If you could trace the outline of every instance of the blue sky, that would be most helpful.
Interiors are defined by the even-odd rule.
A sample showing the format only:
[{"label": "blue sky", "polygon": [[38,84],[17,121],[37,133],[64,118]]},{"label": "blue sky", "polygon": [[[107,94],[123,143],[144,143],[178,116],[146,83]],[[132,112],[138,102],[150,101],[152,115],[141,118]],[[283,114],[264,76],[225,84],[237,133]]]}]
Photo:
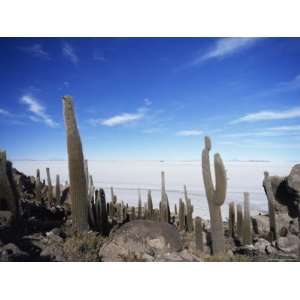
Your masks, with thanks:
[{"label": "blue sky", "polygon": [[299,160],[300,145],[300,39],[295,38],[120,38],[0,38],[0,148],[7,150],[9,157],[13,159],[66,159],[66,146],[61,97],[65,95],[73,95],[85,154],[88,159],[200,159],[204,135],[210,135],[213,142],[213,152],[221,152],[223,159],[260,160]]}]

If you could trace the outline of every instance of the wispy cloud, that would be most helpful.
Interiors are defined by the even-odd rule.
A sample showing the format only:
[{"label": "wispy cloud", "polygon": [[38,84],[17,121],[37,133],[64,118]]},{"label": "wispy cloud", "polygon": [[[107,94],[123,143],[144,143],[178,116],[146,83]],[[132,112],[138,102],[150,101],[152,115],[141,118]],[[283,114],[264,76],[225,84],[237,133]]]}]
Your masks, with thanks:
[{"label": "wispy cloud", "polygon": [[145,97],[144,102],[146,106],[151,106],[152,105],[152,101],[148,98],[146,98]]},{"label": "wispy cloud", "polygon": [[291,132],[295,131],[299,132],[300,135],[300,125],[292,125],[290,126],[282,126],[272,127],[268,128],[268,130],[276,132]]},{"label": "wispy cloud", "polygon": [[177,131],[176,134],[178,136],[198,136],[203,134],[204,133],[200,130],[184,130],[180,131]]},{"label": "wispy cloud", "polygon": [[211,59],[222,58],[223,58],[230,55],[235,54],[252,46],[260,39],[258,38],[219,38],[215,43],[210,50],[205,53],[199,57],[195,59],[192,63],[192,65],[196,65]]},{"label": "wispy cloud", "polygon": [[103,56],[105,55],[100,54],[95,52],[93,55],[93,59],[100,62],[105,62],[106,60],[107,59]]},{"label": "wispy cloud", "polygon": [[67,58],[75,65],[77,65],[79,61],[79,59],[75,51],[74,47],[72,47],[69,43],[65,42],[66,43],[63,43],[62,51],[63,55]]},{"label": "wispy cloud", "polygon": [[41,44],[33,44],[32,46],[20,47],[19,48],[19,49],[32,55],[33,56],[48,60],[50,60],[50,56],[48,52],[45,50]]},{"label": "wispy cloud", "polygon": [[7,117],[13,117],[13,114],[8,111],[4,109],[1,109],[0,107],[0,115]]},{"label": "wispy cloud", "polygon": [[235,124],[245,122],[255,122],[259,121],[276,120],[289,119],[296,118],[300,117],[300,107],[296,107],[288,110],[274,111],[260,111],[255,113],[251,113],[241,117],[231,122],[231,124]]},{"label": "wispy cloud", "polygon": [[29,117],[32,121],[45,123],[48,126],[54,128],[58,126],[58,122],[57,124],[45,111],[45,108],[41,105],[37,99],[30,95],[23,95],[20,100],[21,103],[26,105],[28,109],[33,115],[29,116]]}]

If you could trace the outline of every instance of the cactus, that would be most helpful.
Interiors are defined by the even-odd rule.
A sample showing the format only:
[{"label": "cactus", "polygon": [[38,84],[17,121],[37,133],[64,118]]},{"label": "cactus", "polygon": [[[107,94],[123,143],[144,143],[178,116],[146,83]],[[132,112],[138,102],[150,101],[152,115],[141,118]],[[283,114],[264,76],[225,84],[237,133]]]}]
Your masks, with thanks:
[{"label": "cactus", "polygon": [[184,189],[185,205],[185,209],[186,227],[186,231],[188,232],[192,232],[193,230],[193,216],[192,218],[193,210],[193,206],[191,205],[191,201],[188,197],[188,195],[186,185],[184,185]]},{"label": "cactus", "polygon": [[12,164],[8,161],[6,159],[6,152],[4,151],[0,151],[0,206],[3,206],[11,212],[13,216],[13,220],[15,221],[18,219],[19,215],[20,204],[19,201],[20,200],[16,189],[14,185],[15,185],[13,178],[12,171]]},{"label": "cactus", "polygon": [[72,97],[68,96],[63,96],[64,108],[64,112],[65,122],[67,137],[68,159],[69,165],[69,172],[70,192],[72,207],[72,224],[74,232],[82,232],[88,230],[88,206],[87,185],[84,166],[84,160],[82,146],[80,137],[75,117],[72,99]]},{"label": "cactus", "polygon": [[89,177],[88,164],[88,160],[86,159],[84,159],[84,172],[86,179],[87,194],[88,192],[89,194]]},{"label": "cactus", "polygon": [[99,191],[100,213],[100,225],[101,233],[105,235],[109,234],[108,233],[108,217],[106,207],[107,209],[105,194],[103,189],[100,189]]},{"label": "cactus", "polygon": [[236,229],[237,233],[237,237],[240,242],[242,242],[243,230],[243,209],[241,204],[237,204],[237,231]]},{"label": "cactus", "polygon": [[47,183],[48,187],[47,192],[48,202],[50,205],[53,204],[53,188],[51,180],[50,171],[50,169],[48,168],[46,168],[47,179]]},{"label": "cactus", "polygon": [[153,219],[153,204],[152,199],[151,190],[148,190],[147,199],[148,216],[149,219]]},{"label": "cactus", "polygon": [[176,217],[177,215],[178,212],[177,211],[177,206],[175,202],[174,209],[174,213]]},{"label": "cactus", "polygon": [[271,240],[277,240],[278,236],[277,232],[276,219],[275,209],[274,204],[275,206],[275,200],[274,195],[272,189],[271,180],[268,172],[264,172],[264,177],[263,186],[267,197],[268,203],[269,218],[270,228],[270,236]]},{"label": "cactus", "polygon": [[142,218],[142,205],[141,192],[139,188],[138,190],[138,213],[137,218],[140,219]]},{"label": "cactus", "polygon": [[114,202],[114,200],[115,200],[113,187],[110,187],[111,197],[111,201]]},{"label": "cactus", "polygon": [[56,175],[56,192],[55,196],[56,200],[56,204],[60,204],[61,195],[60,182],[60,176],[58,175]]},{"label": "cactus", "polygon": [[161,193],[160,212],[160,222],[165,222],[170,223],[170,211],[169,206],[168,197],[166,193],[165,184],[165,176],[164,172],[161,172]]},{"label": "cactus", "polygon": [[251,245],[252,243],[252,232],[251,227],[250,208],[250,203],[249,194],[250,193],[246,192],[244,194],[244,208],[243,227],[243,245]]},{"label": "cactus", "polygon": [[230,202],[229,205],[229,216],[228,221],[229,233],[230,237],[234,238],[235,236],[235,204],[234,202]]},{"label": "cactus", "polygon": [[215,188],[212,179],[210,167],[209,151],[211,150],[211,142],[209,137],[205,137],[205,147],[202,153],[202,167],[203,179],[209,208],[210,216],[211,227],[212,245],[212,251],[213,255],[223,254],[225,250],[225,244],[224,231],[221,212],[221,207],[225,201],[226,193],[226,188],[227,184],[226,173],[221,157],[218,153],[214,155],[215,178]]},{"label": "cactus", "polygon": [[135,212],[135,207],[131,207],[130,221],[131,221],[136,219]]},{"label": "cactus", "polygon": [[185,230],[185,206],[182,200],[183,199],[179,199],[179,230]]},{"label": "cactus", "polygon": [[35,190],[35,196],[37,203],[42,203],[41,188],[40,171],[38,168],[36,172]]},{"label": "cactus", "polygon": [[203,236],[202,223],[202,219],[200,217],[196,217],[195,220],[195,238],[196,252],[203,252]]}]

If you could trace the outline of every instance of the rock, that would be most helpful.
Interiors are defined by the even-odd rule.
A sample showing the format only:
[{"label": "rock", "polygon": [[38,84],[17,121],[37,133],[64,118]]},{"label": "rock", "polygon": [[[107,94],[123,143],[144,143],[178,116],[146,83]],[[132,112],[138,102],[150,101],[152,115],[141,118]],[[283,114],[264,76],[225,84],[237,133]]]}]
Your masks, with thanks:
[{"label": "rock", "polygon": [[100,250],[99,254],[103,261],[127,261],[138,260],[142,258],[145,253],[152,256],[159,257],[162,259],[166,258],[165,255],[169,256],[170,253],[176,253],[181,261],[185,259],[184,256],[181,256],[177,253],[182,250],[182,241],[179,234],[175,228],[175,227],[167,223],[159,223],[148,220],[134,220],[122,226],[113,233],[111,235],[108,242],[106,242]]},{"label": "rock", "polygon": [[246,245],[244,246],[238,247],[233,250],[233,253],[236,254],[249,256],[251,257],[256,256],[258,255],[258,251],[257,250],[254,246],[255,245]]},{"label": "rock", "polygon": [[271,247],[272,249],[270,242],[260,237],[254,245],[256,252],[262,255],[269,254],[273,253]]},{"label": "rock", "polygon": [[269,234],[270,228],[269,221],[269,217],[266,215],[259,215],[251,217],[252,221],[253,228],[254,232],[260,236],[266,236]]},{"label": "rock", "polygon": [[281,227],[279,234],[281,237],[286,237],[287,236],[289,231],[287,227],[283,226],[284,227]]},{"label": "rock", "polygon": [[299,245],[300,241],[298,237],[292,234],[287,235],[289,236],[283,237],[279,237],[277,241],[277,245],[278,249],[286,253],[293,254],[298,254],[299,250]]},{"label": "rock", "polygon": [[52,231],[48,232],[47,231],[46,235],[48,238],[57,243],[62,243],[63,241],[63,240],[60,236],[56,234]]},{"label": "rock", "polygon": [[0,213],[0,225],[2,225],[3,227],[3,225],[7,226],[12,224],[13,219],[13,215],[10,211],[6,210],[1,210]]},{"label": "rock", "polygon": [[296,193],[300,194],[300,164],[296,164],[292,169],[288,177],[287,176],[287,181],[288,187]]},{"label": "rock", "polygon": [[41,257],[46,257],[50,259],[51,261],[55,261],[60,262],[65,261],[64,256],[63,245],[57,244],[58,243],[53,243],[43,249],[40,254]]},{"label": "rock", "polygon": [[9,244],[4,245],[1,250],[0,261],[12,261],[15,259],[22,257],[27,257],[28,255],[27,253],[19,249],[16,245],[12,243],[7,243]]}]

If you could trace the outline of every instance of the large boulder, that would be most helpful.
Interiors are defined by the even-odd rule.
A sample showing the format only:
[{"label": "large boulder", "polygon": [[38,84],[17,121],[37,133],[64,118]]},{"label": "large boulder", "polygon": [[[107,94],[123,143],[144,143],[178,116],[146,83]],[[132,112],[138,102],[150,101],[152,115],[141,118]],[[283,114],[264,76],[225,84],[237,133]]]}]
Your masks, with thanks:
[{"label": "large boulder", "polygon": [[182,250],[183,246],[181,238],[175,227],[167,223],[159,223],[148,220],[135,220],[125,224],[112,233],[108,241],[101,248],[99,254],[103,261],[163,261],[161,260],[172,261],[176,260],[183,261],[190,261],[186,255],[179,254]]},{"label": "large boulder", "polygon": [[299,255],[300,243],[299,245],[300,241],[299,239],[296,235],[290,234],[285,237],[279,237],[277,241],[277,245],[278,249],[286,253],[291,254]]}]

